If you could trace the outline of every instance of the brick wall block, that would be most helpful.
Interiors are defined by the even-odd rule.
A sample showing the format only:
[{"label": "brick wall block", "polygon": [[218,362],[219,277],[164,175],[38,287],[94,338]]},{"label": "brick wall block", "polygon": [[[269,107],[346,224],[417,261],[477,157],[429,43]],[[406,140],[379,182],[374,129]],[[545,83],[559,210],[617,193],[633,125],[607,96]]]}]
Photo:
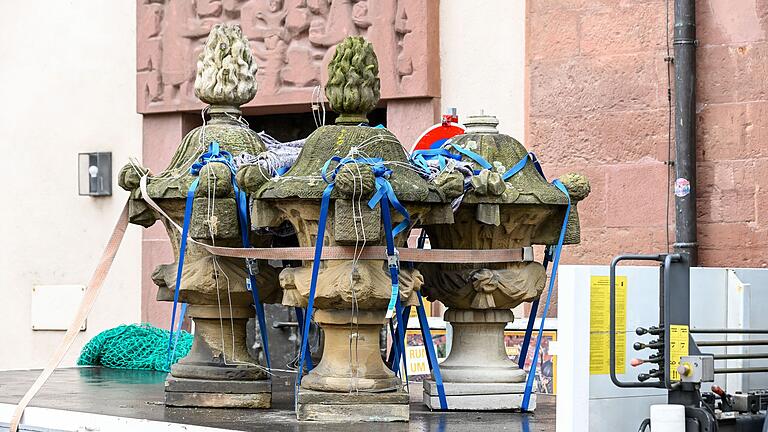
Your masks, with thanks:
[{"label": "brick wall block", "polygon": [[659,97],[659,81],[655,62],[660,61],[647,54],[640,55],[624,55],[596,57],[592,58],[582,57],[565,60],[532,62],[530,69],[530,98],[534,101],[529,112],[530,116],[578,114],[596,110],[609,110],[613,111],[654,109],[662,106]]}]

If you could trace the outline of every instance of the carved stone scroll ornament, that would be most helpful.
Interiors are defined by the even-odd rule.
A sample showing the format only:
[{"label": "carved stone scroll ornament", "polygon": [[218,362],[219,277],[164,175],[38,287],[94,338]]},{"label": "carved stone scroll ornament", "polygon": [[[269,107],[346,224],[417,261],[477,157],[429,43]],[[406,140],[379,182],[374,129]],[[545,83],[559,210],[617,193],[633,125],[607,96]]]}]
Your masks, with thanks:
[{"label": "carved stone scroll ornament", "polygon": [[488,269],[484,268],[474,269],[456,269],[442,268],[438,270],[438,266],[422,266],[429,290],[430,298],[437,298],[454,308],[469,309],[490,309],[513,308],[521,303],[533,301],[540,296],[544,288],[546,280],[546,274],[542,265],[536,262],[507,263],[503,269]]}]

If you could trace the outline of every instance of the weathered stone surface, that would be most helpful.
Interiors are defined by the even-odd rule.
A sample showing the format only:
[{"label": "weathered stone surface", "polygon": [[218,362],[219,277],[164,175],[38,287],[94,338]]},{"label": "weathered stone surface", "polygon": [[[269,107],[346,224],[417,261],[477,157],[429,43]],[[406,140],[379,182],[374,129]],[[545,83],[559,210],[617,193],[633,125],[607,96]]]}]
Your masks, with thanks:
[{"label": "weathered stone surface", "polygon": [[[244,284],[248,275],[244,260],[212,256],[203,247],[190,242],[181,258],[181,235],[174,224],[184,224],[187,192],[194,181],[199,181],[192,206],[189,231],[194,240],[225,246],[243,246],[230,167],[218,162],[209,163],[201,156],[217,142],[219,150],[234,155],[245,153],[255,155],[266,149],[258,136],[241,120],[239,106],[252,98],[256,90],[253,73],[256,69],[249,46],[239,27],[223,24],[213,27],[207,44],[200,57],[196,93],[203,101],[216,104],[207,108],[203,115],[210,115],[210,120],[186,135],[165,169],[147,179],[147,194],[154,199],[171,220],[162,220],[174,250],[175,262],[158,266],[151,276],[158,287],[158,299],[168,301],[176,294],[180,301],[190,304],[188,314],[195,323],[194,341],[190,353],[171,368],[172,377],[218,381],[215,388],[227,387],[220,380],[253,380],[266,378],[264,371],[248,353],[245,327],[248,319],[253,316],[252,296]],[[269,407],[271,394],[250,394],[202,393],[196,392],[168,392],[167,404],[173,406],[241,407]],[[160,60],[163,76],[158,78],[167,90],[190,93],[190,70],[194,74],[193,64],[173,63],[190,53],[183,49],[175,50],[166,46],[162,56],[147,58],[139,54],[139,68],[154,68],[153,59]],[[206,35],[210,26],[197,36],[189,29],[158,24],[156,20],[175,21],[194,8],[193,4],[176,1],[162,7],[151,7],[156,19],[141,22],[141,31],[148,35],[170,34],[182,39]],[[136,179],[148,169],[130,164],[124,167],[119,176],[121,186],[131,191],[131,222],[149,226],[159,217],[143,203]],[[261,301],[278,300],[282,297],[277,284],[277,271],[264,265],[256,278]],[[177,294],[173,292],[177,281],[176,270],[182,258],[184,265]],[[253,236],[252,241],[257,246],[266,245],[270,238]],[[162,95],[160,91],[148,91],[154,95]],[[222,325],[222,320],[227,318],[228,325]],[[146,88],[158,87],[148,83]],[[140,5],[139,12],[147,10]]]},{"label": "weathered stone surface", "polygon": [[259,82],[259,95],[247,105],[252,107],[305,103],[310,100],[314,86],[326,81],[324,70],[334,53],[334,46],[348,36],[364,36],[374,44],[381,63],[382,94],[385,99],[439,96],[438,3],[430,0],[398,0],[311,2],[246,0],[234,2],[198,2],[179,0],[162,3],[140,4],[137,9],[139,26],[137,57],[138,110],[142,113],[200,109],[201,105],[193,96],[194,67],[201,45],[215,23],[239,20],[244,34],[261,63],[255,80]]},{"label": "weathered stone surface", "polygon": [[[656,160],[667,160],[667,135],[666,130],[668,119],[666,109],[655,109],[646,111],[585,111],[578,114],[531,116],[530,120],[531,132],[529,138],[535,145],[536,153],[546,166],[546,175],[552,178],[552,165],[572,169],[584,167],[602,168],[606,165],[615,163],[636,161],[650,157]],[[632,136],[632,145],[627,145],[624,139],[628,136]],[[589,177],[591,180],[596,173],[590,170]],[[567,147],[562,142],[568,142]]]},{"label": "weathered stone surface", "polygon": [[354,393],[350,394],[339,393],[314,392],[300,388],[298,397],[297,412],[297,418],[302,421],[345,422],[409,422],[409,400],[408,393],[402,390],[388,393]]},{"label": "weathered stone surface", "polygon": [[[662,179],[666,179],[667,166],[659,162],[653,163],[629,164],[612,166],[607,168],[607,175],[608,193],[607,200],[611,205],[611,211],[607,213],[606,223],[607,227],[621,227],[659,225],[665,222],[666,201],[657,197],[665,197],[667,193],[667,187]],[[642,203],[642,211],[637,211],[638,203]],[[649,181],[649,179],[658,179],[659,181]]]},{"label": "weathered stone surface", "polygon": [[[329,261],[318,277],[317,288],[315,298],[315,307],[322,309],[350,308],[353,303],[362,310],[386,309],[391,295],[391,279],[385,264],[382,260],[360,260],[355,263],[341,260],[337,261]],[[311,267],[285,268],[281,273],[280,281],[285,290],[296,289],[301,297],[308,298],[311,282]],[[419,271],[402,268],[399,273],[400,297],[403,301],[407,300],[412,291],[421,289],[424,280]]]},{"label": "weathered stone surface", "polygon": [[453,224],[455,220],[453,210],[450,204],[445,204],[443,205],[437,205],[432,207],[430,211],[426,212],[422,220],[423,225]]},{"label": "weathered stone surface", "polygon": [[209,104],[242,105],[248,102],[255,96],[257,88],[255,75],[258,68],[253,59],[248,39],[244,37],[240,26],[231,26],[218,24],[212,28],[197,62],[197,72],[194,85],[195,95],[203,102]]},{"label": "weathered stone surface", "polygon": [[372,45],[368,41],[361,37],[350,36],[341,41],[336,47],[334,55],[328,66],[328,80],[325,86],[325,92],[332,110],[341,114],[336,123],[353,123],[367,122],[366,114],[374,109],[380,98],[380,86],[378,61]]},{"label": "weathered stone surface", "polygon": [[[498,384],[444,383],[448,410],[466,410],[481,411],[504,410],[520,410],[522,403],[524,388],[524,384]],[[441,409],[436,384],[430,380],[424,380],[423,402],[431,409]],[[536,393],[530,397],[528,411],[534,411],[536,407]]]},{"label": "weathered stone surface", "polygon": [[564,244],[577,244],[581,242],[580,233],[580,222],[578,210],[578,203],[588,196],[591,191],[590,183],[585,175],[573,173],[569,173],[559,178],[568,192],[571,206],[564,237]]},{"label": "weathered stone surface", "polygon": [[234,198],[230,198],[210,199],[206,197],[196,197],[193,202],[193,215],[201,215],[195,219],[195,223],[190,224],[190,236],[196,239],[237,240],[241,238],[239,228],[237,204]]},{"label": "weathered stone surface", "polygon": [[[518,382],[514,383],[449,383],[443,386],[446,396],[475,395],[517,394],[522,394],[525,389],[525,382]],[[430,395],[438,395],[437,383],[431,379],[423,380],[423,391]]]},{"label": "weathered stone surface", "polygon": [[601,55],[606,53],[619,54],[641,51],[662,50],[665,45],[665,32],[658,30],[664,28],[666,18],[664,9],[654,2],[627,2],[625,7],[608,8],[583,15],[580,21],[578,40],[578,51],[584,55]]},{"label": "weathered stone surface", "polygon": [[[587,173],[594,191],[579,207],[583,244],[570,248],[563,256],[563,263],[609,262],[613,256],[629,251],[666,250],[666,225],[667,167],[667,121],[666,72],[663,27],[665,9],[664,2],[644,2],[589,0],[531,0],[529,7],[529,40],[528,65],[530,86],[528,143],[543,162],[556,162],[554,169],[546,165],[549,178],[571,171]],[[697,3],[697,116],[698,177],[697,182],[700,264],[710,266],[763,266],[767,262],[760,237],[765,235],[768,209],[762,177],[753,173],[742,176],[742,172],[765,163],[766,103],[768,93],[764,77],[768,46],[764,18],[768,5],[759,1],[704,0]],[[740,237],[749,249],[720,242]],[[569,17],[578,16],[580,33],[575,33]],[[670,211],[670,237],[674,242],[674,213]],[[546,43],[555,38],[563,42]]]},{"label": "weathered stone surface", "polygon": [[324,331],[323,357],[313,370],[302,379],[301,388],[324,392],[336,392],[357,394],[357,392],[381,392],[394,391],[400,388],[401,380],[386,366],[382,360],[379,348],[380,331],[384,320],[384,315],[376,311],[362,311],[355,314],[350,310],[338,309],[320,310],[315,313],[315,320]]},{"label": "weathered stone surface", "polygon": [[478,222],[489,225],[493,225],[498,226],[501,224],[500,209],[498,204],[494,204],[478,203],[476,209],[476,214],[475,216]]},{"label": "weathered stone surface", "polygon": [[526,18],[530,33],[537,36],[529,39],[530,55],[529,60],[555,59],[569,56],[579,48],[579,26],[581,15],[580,11],[568,10],[560,10],[554,9],[541,14],[535,13]]},{"label": "weathered stone surface", "polygon": [[271,408],[271,402],[272,398],[271,393],[250,393],[246,394],[232,393],[209,393],[187,392],[165,392],[165,405],[173,407],[190,407],[213,408],[237,408],[266,409]]},{"label": "weathered stone surface", "polygon": [[353,244],[371,241],[378,242],[382,234],[381,213],[379,208],[370,209],[365,199],[354,200],[338,199],[335,202],[335,210],[333,224],[335,240],[340,244]]},{"label": "weathered stone surface", "polygon": [[664,64],[660,55],[658,60],[647,54],[627,54],[619,63],[614,56],[590,57],[574,57],[561,60],[544,60],[530,63],[530,86],[531,98],[537,102],[531,107],[530,116],[559,116],[599,110],[619,111],[624,110],[648,110],[662,107],[662,101],[666,104],[666,97],[662,100],[658,84],[663,77],[658,74],[657,62]]},{"label": "weathered stone surface", "polygon": [[355,392],[335,393],[329,396],[326,392],[322,392],[311,390],[301,389],[298,394],[298,402],[301,404],[341,405],[360,404],[409,404],[409,396],[407,392],[402,389],[386,392]]},{"label": "weathered stone surface", "polygon": [[525,381],[526,373],[518,367],[516,363],[507,357],[504,341],[504,329],[507,323],[513,321],[514,316],[509,309],[476,309],[472,310],[449,308],[445,315],[445,320],[451,323],[453,330],[452,348],[447,358],[441,363],[440,368],[443,380],[447,383],[517,383]]},{"label": "weathered stone surface", "polygon": [[454,269],[444,266],[429,265],[425,264],[418,266],[425,273],[425,284],[422,292],[431,300],[439,300],[450,308],[478,309],[495,308],[513,308],[525,301],[532,301],[539,297],[543,291],[546,280],[546,274],[542,265],[537,262],[517,262],[497,265],[496,269],[483,268],[482,264],[478,264],[471,268]]},{"label": "weathered stone surface", "polygon": [[205,393],[236,394],[271,393],[272,387],[271,380],[241,381],[232,379],[216,381],[217,380],[206,380],[179,378],[169,375],[165,382],[165,392]]}]

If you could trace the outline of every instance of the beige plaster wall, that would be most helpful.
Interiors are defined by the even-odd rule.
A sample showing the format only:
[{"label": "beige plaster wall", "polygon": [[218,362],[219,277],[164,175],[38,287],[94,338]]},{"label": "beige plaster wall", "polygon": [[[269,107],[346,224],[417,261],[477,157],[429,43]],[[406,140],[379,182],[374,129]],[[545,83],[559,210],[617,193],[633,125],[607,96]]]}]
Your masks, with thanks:
[{"label": "beige plaster wall", "polygon": [[[63,331],[32,331],[30,319],[31,289],[35,284],[86,284],[94,268],[127,196],[117,185],[114,175],[128,157],[141,155],[141,118],[135,111],[136,86],[135,82],[136,6],[132,1],[73,0],[36,2],[5,2],[0,19],[0,80],[3,84],[3,101],[0,110],[0,133],[4,164],[0,176],[3,189],[0,207],[0,318],[0,369],[42,367],[63,335]],[[140,319],[141,233],[139,227],[131,226],[89,319],[87,331],[80,334],[64,365],[73,365],[83,344],[100,331],[124,323],[136,322]],[[111,151],[113,155],[113,196],[102,198],[80,197],[77,188],[77,152]]]},{"label": "beige plaster wall", "polygon": [[525,101],[525,0],[484,0],[480,3],[463,0],[440,0],[441,105],[444,113],[448,107],[456,107],[461,120],[482,110],[487,114],[496,115],[500,121],[499,130],[524,142]]}]

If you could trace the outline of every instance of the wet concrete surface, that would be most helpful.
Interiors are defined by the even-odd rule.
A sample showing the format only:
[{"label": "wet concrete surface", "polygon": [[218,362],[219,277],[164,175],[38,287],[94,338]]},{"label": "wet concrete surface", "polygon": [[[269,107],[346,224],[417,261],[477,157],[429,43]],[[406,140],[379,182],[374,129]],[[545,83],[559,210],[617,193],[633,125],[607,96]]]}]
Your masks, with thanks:
[{"label": "wet concrete surface", "polygon": [[[297,421],[293,409],[293,390],[291,377],[286,376],[273,378],[273,408],[268,410],[177,408],[166,408],[163,403],[165,372],[122,370],[95,367],[58,369],[32,401],[31,406],[153,420],[247,431],[323,431],[327,432],[429,431],[490,431],[530,432],[555,431],[555,396],[539,395],[536,414],[525,414],[509,412],[431,412],[423,404],[412,399],[410,409],[411,423],[370,423],[338,424]],[[0,403],[17,403],[39,374],[39,370],[0,371]]]}]

